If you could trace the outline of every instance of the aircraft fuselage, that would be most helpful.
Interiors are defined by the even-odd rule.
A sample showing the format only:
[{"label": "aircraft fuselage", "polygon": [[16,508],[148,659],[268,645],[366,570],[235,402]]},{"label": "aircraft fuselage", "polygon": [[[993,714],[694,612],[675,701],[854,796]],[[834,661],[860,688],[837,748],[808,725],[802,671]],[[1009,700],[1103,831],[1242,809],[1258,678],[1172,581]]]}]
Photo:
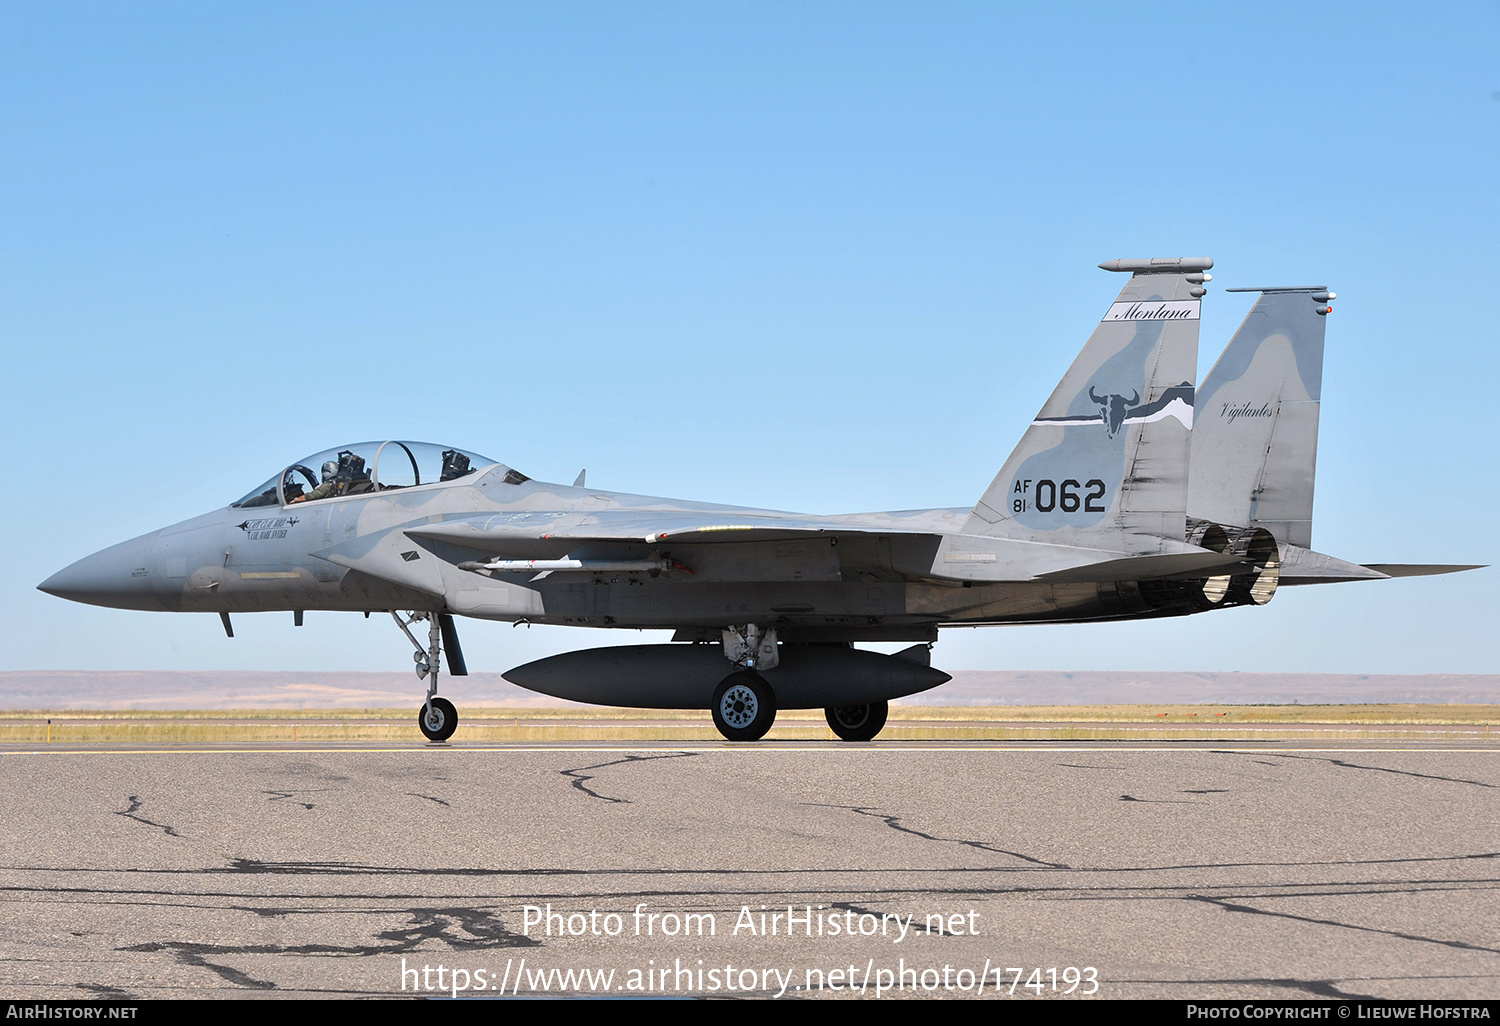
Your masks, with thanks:
[{"label": "aircraft fuselage", "polygon": [[[505,484],[506,467],[496,465],[473,479],[295,504],[221,509],[103,550],[57,573],[41,589],[62,597],[111,607],[175,612],[240,613],[294,610],[383,611],[393,609],[446,611],[476,618],[578,626],[717,631],[731,624],[754,622],[779,626],[783,640],[932,640],[939,624],[1046,621],[1160,614],[1132,585],[940,580],[931,577],[940,534],[957,532],[967,511],[946,509],[880,514],[910,532],[755,541],[674,542],[668,546],[610,544],[608,555],[618,560],[643,559],[664,551],[679,568],[656,575],[623,572],[477,573],[458,566],[487,557],[482,550],[409,536],[399,530],[489,514],[513,526],[530,525],[534,539],[507,547],[518,558],[553,561],[581,551],[576,541],[543,537],[560,529],[581,527],[604,510],[723,513],[772,527],[785,514],[532,482]],[[394,535],[404,581],[368,573],[313,554]]]}]

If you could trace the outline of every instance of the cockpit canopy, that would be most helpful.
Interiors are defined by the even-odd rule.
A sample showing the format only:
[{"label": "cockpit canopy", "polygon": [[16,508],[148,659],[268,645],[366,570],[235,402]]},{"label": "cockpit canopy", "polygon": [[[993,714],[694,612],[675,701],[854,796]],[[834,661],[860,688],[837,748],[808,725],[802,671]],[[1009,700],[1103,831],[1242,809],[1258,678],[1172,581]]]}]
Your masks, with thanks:
[{"label": "cockpit canopy", "polygon": [[[234,503],[231,508],[281,505],[429,485],[456,480],[496,465],[495,461],[468,451],[429,443],[395,441],[363,442],[317,453],[299,460]],[[511,470],[506,479],[512,484],[527,480],[525,476]]]}]

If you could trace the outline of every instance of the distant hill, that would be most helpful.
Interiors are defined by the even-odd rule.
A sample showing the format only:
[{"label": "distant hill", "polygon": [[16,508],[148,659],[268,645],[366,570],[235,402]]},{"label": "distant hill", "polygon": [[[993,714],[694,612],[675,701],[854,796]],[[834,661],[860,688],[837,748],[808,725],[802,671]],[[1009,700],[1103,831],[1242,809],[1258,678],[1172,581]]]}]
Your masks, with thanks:
[{"label": "distant hill", "polygon": [[1042,705],[1206,703],[1221,704],[1500,703],[1500,675],[1431,674],[1427,675],[1381,675],[1229,672],[1062,671],[956,671],[952,681],[933,692],[901,701],[933,705]]},{"label": "distant hill", "polygon": [[[1500,703],[1500,675],[1382,675],[1210,672],[1077,671],[955,671],[953,681],[933,691],[902,700],[903,705],[1042,705],[1211,703],[1215,704]],[[421,702],[423,687],[411,673],[379,672],[97,671],[0,671],[0,709],[177,709],[414,707]],[[571,704],[516,688],[496,673],[475,673],[463,678],[442,680],[442,691],[459,705],[564,706]]]}]

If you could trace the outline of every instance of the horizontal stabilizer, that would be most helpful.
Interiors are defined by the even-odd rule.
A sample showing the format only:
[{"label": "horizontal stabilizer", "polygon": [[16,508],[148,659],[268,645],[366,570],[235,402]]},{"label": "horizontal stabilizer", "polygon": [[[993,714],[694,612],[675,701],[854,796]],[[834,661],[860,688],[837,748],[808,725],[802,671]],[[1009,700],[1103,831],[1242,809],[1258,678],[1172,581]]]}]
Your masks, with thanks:
[{"label": "horizontal stabilizer", "polygon": [[1477,565],[1391,564],[1355,564],[1318,552],[1293,545],[1282,549],[1281,584],[1293,586],[1308,584],[1340,583],[1364,580],[1381,580],[1400,577],[1429,576],[1482,568]]},{"label": "horizontal stabilizer", "polygon": [[1296,545],[1288,545],[1281,549],[1280,585],[1288,586],[1386,579],[1387,575],[1373,569]]},{"label": "horizontal stabilizer", "polygon": [[1235,555],[1205,550],[1201,552],[1177,553],[1120,558],[1038,575],[1037,580],[1053,583],[1106,583],[1133,580],[1206,577],[1247,572],[1254,566]]},{"label": "horizontal stabilizer", "polygon": [[1450,565],[1428,564],[1370,564],[1365,567],[1391,578],[1429,576],[1446,574],[1476,569],[1486,568],[1486,565]]}]

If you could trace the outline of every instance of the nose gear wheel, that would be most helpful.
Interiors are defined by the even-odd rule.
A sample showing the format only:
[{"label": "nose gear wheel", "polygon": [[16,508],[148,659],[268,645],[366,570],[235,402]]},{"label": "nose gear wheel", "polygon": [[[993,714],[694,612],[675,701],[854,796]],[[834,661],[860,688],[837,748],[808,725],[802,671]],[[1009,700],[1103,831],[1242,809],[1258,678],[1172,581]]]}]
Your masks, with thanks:
[{"label": "nose gear wheel", "polygon": [[450,738],[456,730],[458,719],[455,707],[446,699],[434,696],[420,710],[418,719],[419,727],[424,735],[431,741],[442,742]]}]

